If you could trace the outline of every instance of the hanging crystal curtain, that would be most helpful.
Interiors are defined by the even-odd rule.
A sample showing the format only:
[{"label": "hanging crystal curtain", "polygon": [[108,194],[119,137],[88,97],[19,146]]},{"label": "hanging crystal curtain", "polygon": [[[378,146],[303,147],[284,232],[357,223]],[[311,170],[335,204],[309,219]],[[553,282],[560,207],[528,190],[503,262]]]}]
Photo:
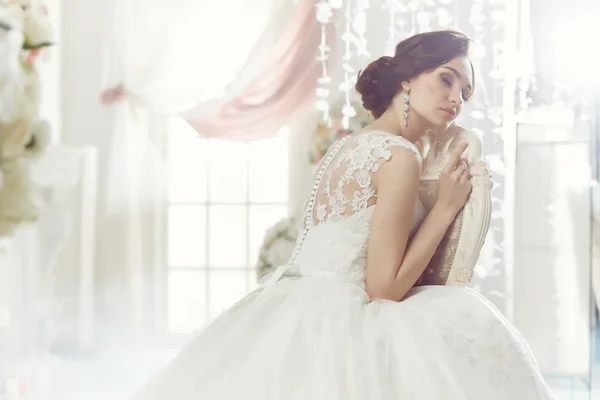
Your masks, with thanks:
[{"label": "hanging crystal curtain", "polygon": [[[471,54],[476,76],[476,94],[466,107],[458,123],[464,127],[481,133],[484,141],[484,154],[492,172],[495,188],[493,195],[493,214],[489,232],[473,282],[473,287],[490,298],[503,312],[510,309],[509,298],[505,295],[510,292],[510,260],[506,260],[505,225],[501,214],[506,208],[503,193],[505,165],[504,138],[506,109],[512,107],[507,101],[507,85],[514,85],[514,76],[505,76],[502,65],[507,62],[506,45],[507,38],[511,36],[509,30],[517,29],[506,23],[515,16],[506,17],[511,0],[474,0],[470,1],[450,0],[384,0],[375,8],[369,0],[320,0],[317,5],[317,18],[323,27],[321,50],[318,60],[324,67],[317,91],[317,109],[322,112],[323,120],[330,121],[329,106],[332,96],[340,94],[344,100],[342,111],[344,126],[357,113],[350,103],[358,69],[364,68],[365,61],[383,54],[369,54],[367,43],[367,19],[374,12],[387,16],[388,27],[374,26],[369,29],[388,29],[385,54],[393,54],[395,46],[399,41],[417,33],[436,30],[451,29],[463,32],[473,40]],[[336,39],[325,37],[325,27],[339,11],[339,23],[342,47],[339,94],[330,87],[332,82],[332,71],[327,70],[325,63],[331,52],[327,42]]]},{"label": "hanging crystal curtain", "polygon": [[319,62],[322,68],[322,75],[318,80],[318,86],[316,90],[317,101],[316,106],[317,110],[323,113],[322,117],[324,121],[329,121],[329,110],[330,84],[332,80],[327,67],[327,62],[331,53],[331,48],[327,42],[327,25],[332,23],[333,13],[333,8],[339,8],[341,1],[334,1],[320,0],[317,6],[316,17],[321,26],[321,42],[319,46],[319,53],[316,60]]},{"label": "hanging crystal curtain", "polygon": [[326,34],[326,25],[334,22],[334,18],[338,12],[342,45],[341,67],[342,77],[339,89],[344,100],[342,108],[342,125],[348,129],[349,120],[357,114],[351,102],[351,96],[357,76],[357,71],[353,62],[360,58],[364,58],[370,56],[367,47],[367,12],[370,8],[369,0],[320,0],[317,4],[316,18],[321,25],[322,32],[320,50],[317,60],[322,66],[322,75],[318,81],[316,109],[322,113],[322,121],[330,122],[330,104],[337,96],[337,91],[331,88],[332,80],[331,72],[327,68],[326,63],[331,55],[331,48],[328,41],[337,40],[337,38],[329,38]]}]

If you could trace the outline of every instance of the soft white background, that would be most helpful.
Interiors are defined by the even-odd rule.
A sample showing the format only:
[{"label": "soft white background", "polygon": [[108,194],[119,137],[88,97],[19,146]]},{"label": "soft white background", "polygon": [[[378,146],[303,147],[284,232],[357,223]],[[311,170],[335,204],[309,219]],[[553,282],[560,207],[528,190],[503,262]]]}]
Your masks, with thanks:
[{"label": "soft white background", "polygon": [[[102,45],[107,12],[101,1],[89,0],[54,0],[50,7],[63,13],[60,21],[59,52],[54,55],[49,67],[45,72],[47,82],[45,108],[46,113],[52,120],[56,129],[56,140],[72,145],[93,145],[99,150],[99,208],[103,207],[106,196],[106,175],[112,128],[112,111],[100,105],[98,98],[101,90],[104,49]],[[62,391],[69,387],[69,393],[57,392],[55,399],[93,400],[98,399],[124,399],[154,370],[173,354],[173,350],[146,346],[137,346],[128,341],[121,341],[118,332],[111,324],[118,324],[124,297],[119,282],[126,276],[120,265],[111,263],[111,248],[120,244],[112,243],[104,221],[100,220],[98,227],[100,239],[97,246],[95,280],[104,284],[96,292],[98,314],[96,321],[100,335],[97,339],[97,344],[90,358],[72,357],[56,361],[54,368],[65,378],[60,387]],[[306,163],[306,141],[302,134],[312,128],[314,121],[310,112],[300,117],[290,125],[288,153],[287,190],[288,207],[291,212],[302,205],[306,191],[310,184],[311,169]],[[383,53],[387,37],[386,29],[369,29],[368,39],[372,57]],[[549,157],[557,147],[534,149],[527,147],[533,164],[522,166],[524,171],[534,171],[539,157]],[[544,262],[537,259],[529,262],[537,267],[520,276],[533,284],[537,280],[537,274],[545,274]],[[387,25],[387,17],[382,11],[370,13],[369,27]],[[585,254],[590,247],[570,246],[561,259],[570,264],[569,254]],[[535,214],[535,210],[528,210],[528,201],[522,201],[518,214],[522,218]],[[529,190],[533,193],[543,188],[532,187],[532,181],[525,181],[517,190]],[[556,65],[553,58],[540,57],[542,70],[547,65]],[[581,226],[570,226],[566,231],[578,232],[586,229],[584,218]],[[571,340],[580,332],[563,332]],[[523,315],[523,322],[531,321],[536,315]],[[527,293],[528,285],[522,280],[518,283],[524,287],[522,293]],[[224,282],[221,291],[226,292],[233,290]],[[232,291],[237,294],[247,290],[246,286]],[[570,173],[575,174],[586,169],[584,164],[581,170],[573,169]],[[229,301],[227,294],[223,293],[223,304]],[[536,11],[542,13],[545,9],[538,4]],[[521,258],[527,258],[529,250],[525,249]],[[536,35],[545,35],[547,30],[539,30]],[[372,6],[379,8],[379,3],[374,1]],[[577,204],[571,206],[582,210]],[[531,312],[539,310],[534,307]]]}]

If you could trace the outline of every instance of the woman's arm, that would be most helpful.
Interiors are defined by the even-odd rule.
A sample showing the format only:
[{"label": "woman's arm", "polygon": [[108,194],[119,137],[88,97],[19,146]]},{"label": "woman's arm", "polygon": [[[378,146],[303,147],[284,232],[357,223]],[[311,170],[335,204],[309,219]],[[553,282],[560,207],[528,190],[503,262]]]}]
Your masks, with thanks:
[{"label": "woman's arm", "polygon": [[382,165],[377,173],[375,181],[378,195],[372,222],[368,247],[366,279],[367,291],[371,298],[382,298],[396,301],[400,301],[413,286],[426,268],[449,226],[466,200],[470,187],[465,163],[459,161],[467,145],[461,145],[452,154],[440,181],[438,200],[421,225],[408,247],[407,244],[412,222],[413,207],[417,198],[420,170],[420,161],[406,149],[394,149],[390,160]]}]

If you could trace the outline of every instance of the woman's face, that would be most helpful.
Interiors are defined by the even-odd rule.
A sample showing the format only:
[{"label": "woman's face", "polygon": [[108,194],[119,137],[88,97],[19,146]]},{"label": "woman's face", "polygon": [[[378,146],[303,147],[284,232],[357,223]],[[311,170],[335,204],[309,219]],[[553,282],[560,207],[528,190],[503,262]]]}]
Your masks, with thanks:
[{"label": "woman's face", "polygon": [[406,84],[410,87],[409,120],[411,112],[416,113],[430,125],[438,129],[445,129],[461,114],[465,100],[470,98],[473,88],[473,70],[468,58],[464,57],[458,57],[433,70],[423,73]]}]

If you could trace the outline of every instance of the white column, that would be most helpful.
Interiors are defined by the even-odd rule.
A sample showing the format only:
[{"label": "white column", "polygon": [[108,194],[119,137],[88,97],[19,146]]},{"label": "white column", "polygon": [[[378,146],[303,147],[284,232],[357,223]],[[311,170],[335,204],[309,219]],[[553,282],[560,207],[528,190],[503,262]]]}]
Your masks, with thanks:
[{"label": "white column", "polygon": [[585,377],[589,374],[591,345],[590,338],[592,309],[591,304],[591,239],[590,235],[591,213],[590,188],[591,176],[590,153],[590,127],[574,125],[570,110],[553,109],[542,112],[539,119],[518,124],[515,192],[513,275],[514,323],[528,340],[544,374]]}]

